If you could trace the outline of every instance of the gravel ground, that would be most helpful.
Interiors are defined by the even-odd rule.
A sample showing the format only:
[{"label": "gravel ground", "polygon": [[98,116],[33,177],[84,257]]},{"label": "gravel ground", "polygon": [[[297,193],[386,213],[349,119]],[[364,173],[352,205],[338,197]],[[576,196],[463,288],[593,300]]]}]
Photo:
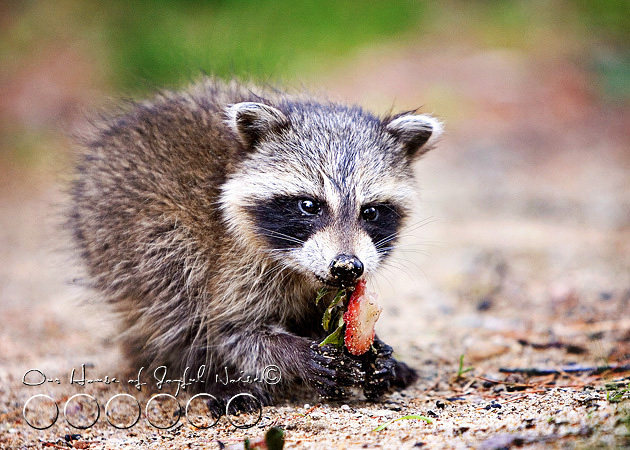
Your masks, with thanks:
[{"label": "gravel ground", "polygon": [[[376,49],[314,84],[336,97],[362,103],[379,111],[392,98],[400,99],[397,110],[424,104],[446,116],[448,131],[440,148],[420,162],[417,169],[422,191],[417,216],[396,257],[374,284],[384,309],[376,331],[394,347],[398,356],[420,371],[420,379],[414,386],[374,405],[357,398],[344,404],[320,403],[311,397],[264,409],[259,423],[246,431],[235,428],[223,416],[214,428],[198,429],[184,421],[173,430],[160,430],[147,423],[145,407],[153,392],[137,390],[126,382],[131,376],[115,341],[111,316],[72,280],[81,272],[66,253],[63,234],[58,228],[58,206],[64,197],[49,173],[34,179],[5,181],[0,196],[0,247],[4,261],[0,268],[0,448],[221,448],[222,444],[239,446],[245,436],[258,437],[274,424],[286,430],[286,448],[483,448],[630,448],[629,371],[574,371],[578,368],[621,365],[630,363],[630,107],[622,103],[605,104],[598,98],[589,71],[561,56],[533,59],[517,53],[483,53],[464,49]],[[106,423],[104,409],[108,399],[119,393],[131,393],[142,406],[142,417],[131,430],[119,430]],[[51,396],[61,409],[57,423],[43,432],[28,426],[23,415],[24,404],[37,393]],[[76,424],[94,414],[90,404],[67,400],[77,393],[91,394],[101,406],[100,419],[85,431],[68,426],[63,410]],[[69,384],[72,368],[79,374],[84,363],[88,378],[117,377],[122,383]],[[36,368],[50,380],[39,386],[25,386],[23,375]],[[510,374],[500,369],[555,369],[552,374]],[[432,420],[402,419],[377,432],[375,427],[408,415],[422,415]],[[172,417],[175,410],[165,403],[162,409]],[[443,100],[446,89],[454,103]],[[190,398],[180,395],[182,406]],[[29,406],[27,418],[34,420]]]}]

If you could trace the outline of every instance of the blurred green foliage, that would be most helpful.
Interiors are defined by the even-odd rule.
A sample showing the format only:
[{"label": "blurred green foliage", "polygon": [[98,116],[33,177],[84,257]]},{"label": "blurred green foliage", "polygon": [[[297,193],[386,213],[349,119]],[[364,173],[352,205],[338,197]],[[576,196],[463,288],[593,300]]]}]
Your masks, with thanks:
[{"label": "blurred green foliage", "polygon": [[618,46],[630,50],[630,0],[577,0],[575,3],[580,19],[587,27],[592,36],[604,40],[611,40]]},{"label": "blurred green foliage", "polygon": [[569,49],[569,54],[592,71],[605,101],[624,102],[630,99],[630,0],[211,0],[119,0],[97,1],[58,0],[0,0],[0,89],[0,150],[0,160],[20,161],[27,166],[51,145],[51,138],[72,115],[71,107],[82,94],[95,87],[100,91],[126,92],[132,96],[159,87],[175,87],[206,73],[228,78],[233,76],[263,82],[302,80],[310,82],[363,49],[383,44],[388,48],[409,48],[416,45],[443,50],[451,45],[479,50],[499,48],[515,49],[531,55]]},{"label": "blurred green foliage", "polygon": [[101,68],[109,81],[122,88],[180,83],[183,78],[196,78],[200,72],[226,77],[244,76],[260,80],[301,77],[311,73],[323,73],[355,49],[388,41],[435,37],[447,39],[468,34],[481,36],[481,45],[504,46],[541,45],[540,41],[532,40],[533,30],[545,27],[570,27],[583,37],[623,47],[630,41],[630,0],[578,0],[574,2],[530,0],[449,0],[438,2],[426,0],[154,0],[110,0],[106,2],[84,2],[69,0],[6,0],[0,14],[10,17],[0,29],[0,58],[11,60],[47,43],[65,39],[83,47],[104,63]]},{"label": "blurred green foliage", "polygon": [[60,0],[53,2],[26,2],[16,7],[21,10],[21,19],[13,27],[11,51],[20,51],[40,40],[68,37],[77,41],[107,59],[110,78],[117,85],[127,87],[149,82],[158,85],[174,83],[187,76],[193,78],[204,72],[226,77],[238,75],[261,79],[272,77],[290,77],[331,65],[354,48],[404,34],[421,24],[427,4],[414,0],[397,0],[390,2],[378,0],[351,1],[335,0],[304,1],[282,0],[164,0],[142,1],[111,0],[107,2],[72,2]]},{"label": "blurred green foliage", "polygon": [[104,30],[117,51],[112,54],[122,83],[129,79],[129,75],[164,82],[176,81],[185,73],[193,76],[201,70],[221,76],[244,74],[257,78],[279,75],[292,76],[329,64],[353,48],[366,43],[375,43],[384,38],[398,35],[419,23],[422,16],[423,3],[412,0],[385,2],[378,0],[352,2],[335,0],[301,1],[288,0],[176,1],[161,0],[149,2],[113,1]]}]

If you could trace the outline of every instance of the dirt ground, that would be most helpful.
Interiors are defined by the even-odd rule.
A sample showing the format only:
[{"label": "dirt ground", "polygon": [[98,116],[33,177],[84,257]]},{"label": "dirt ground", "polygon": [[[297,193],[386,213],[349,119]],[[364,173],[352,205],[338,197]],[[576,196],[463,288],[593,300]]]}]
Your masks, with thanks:
[{"label": "dirt ground", "polygon": [[[623,366],[630,363],[630,105],[601,99],[596,75],[570,52],[553,51],[536,57],[514,51],[483,51],[465,47],[412,47],[373,49],[311,85],[335,98],[356,102],[378,111],[422,107],[444,118],[447,132],[439,148],[425,157],[416,167],[421,190],[416,214],[395,258],[373,283],[385,308],[376,330],[403,360],[419,370],[420,380],[412,387],[374,405],[356,399],[343,404],[323,403],[307,398],[263,410],[260,422],[248,431],[234,428],[223,417],[214,429],[200,430],[185,422],[173,430],[160,430],[146,423],[144,408],[151,395],[127,385],[121,355],[113,339],[111,318],[73,280],[80,272],[64,249],[63,233],[59,231],[59,205],[63,200],[58,175],[44,171],[31,179],[5,178],[0,196],[0,308],[0,448],[69,448],[111,449],[134,448],[223,448],[263,434],[273,424],[286,430],[286,448],[322,449],[501,448],[630,448],[630,371],[580,370],[586,368]],[[143,417],[131,430],[119,430],[106,423],[104,407],[113,394],[130,393],[142,404]],[[95,426],[85,430],[70,427],[64,419],[64,406],[70,397],[81,392],[93,395],[102,407]],[[50,395],[60,407],[59,420],[44,432],[25,424],[23,407],[36,394]],[[69,384],[73,367],[79,373],[85,363],[88,378],[118,377],[123,383]],[[37,386],[25,386],[22,376],[34,368],[53,381]],[[89,405],[72,403],[66,412],[71,418],[88,413]],[[433,421],[400,419],[379,432],[375,427],[406,415],[423,415]],[[508,373],[503,369],[540,369],[551,373]],[[63,437],[74,434],[79,439],[67,441]]]}]

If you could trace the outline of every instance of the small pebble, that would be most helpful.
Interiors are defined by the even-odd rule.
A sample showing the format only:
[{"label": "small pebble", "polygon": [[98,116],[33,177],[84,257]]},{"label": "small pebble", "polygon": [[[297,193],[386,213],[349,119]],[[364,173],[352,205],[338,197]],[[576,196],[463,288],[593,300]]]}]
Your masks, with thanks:
[{"label": "small pebble", "polygon": [[612,299],[613,295],[611,292],[601,292],[600,295],[600,299],[604,301],[608,301],[608,300]]},{"label": "small pebble", "polygon": [[477,306],[477,310],[482,312],[488,310],[493,306],[493,302],[491,298],[485,297],[478,302]]},{"label": "small pebble", "polygon": [[367,414],[370,415],[372,417],[385,417],[393,415],[391,414],[393,413],[389,410],[378,410],[374,411],[371,411]]},{"label": "small pebble", "polygon": [[64,437],[64,439],[68,442],[81,439],[81,435],[79,434],[66,434]]}]

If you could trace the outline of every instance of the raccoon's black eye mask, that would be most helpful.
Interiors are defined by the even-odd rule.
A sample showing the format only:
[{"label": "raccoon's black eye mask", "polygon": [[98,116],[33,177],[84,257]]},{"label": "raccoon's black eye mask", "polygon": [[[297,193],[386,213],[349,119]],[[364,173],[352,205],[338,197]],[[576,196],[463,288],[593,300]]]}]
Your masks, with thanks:
[{"label": "raccoon's black eye mask", "polygon": [[266,239],[272,247],[280,249],[300,247],[305,242],[315,233],[327,225],[330,220],[326,204],[315,199],[303,197],[279,196],[266,201],[248,206],[248,210],[252,215],[258,230]]},{"label": "raccoon's black eye mask", "polygon": [[[273,248],[284,249],[299,247],[318,231],[331,224],[332,218],[327,204],[316,199],[304,197],[280,196],[246,207],[255,220],[256,227],[261,234]],[[356,220],[371,238],[375,246],[380,253],[388,253],[393,247],[402,219],[402,213],[391,203],[374,203],[363,205],[357,218],[349,216],[343,220],[348,220],[348,226],[355,225],[351,222]]]}]

